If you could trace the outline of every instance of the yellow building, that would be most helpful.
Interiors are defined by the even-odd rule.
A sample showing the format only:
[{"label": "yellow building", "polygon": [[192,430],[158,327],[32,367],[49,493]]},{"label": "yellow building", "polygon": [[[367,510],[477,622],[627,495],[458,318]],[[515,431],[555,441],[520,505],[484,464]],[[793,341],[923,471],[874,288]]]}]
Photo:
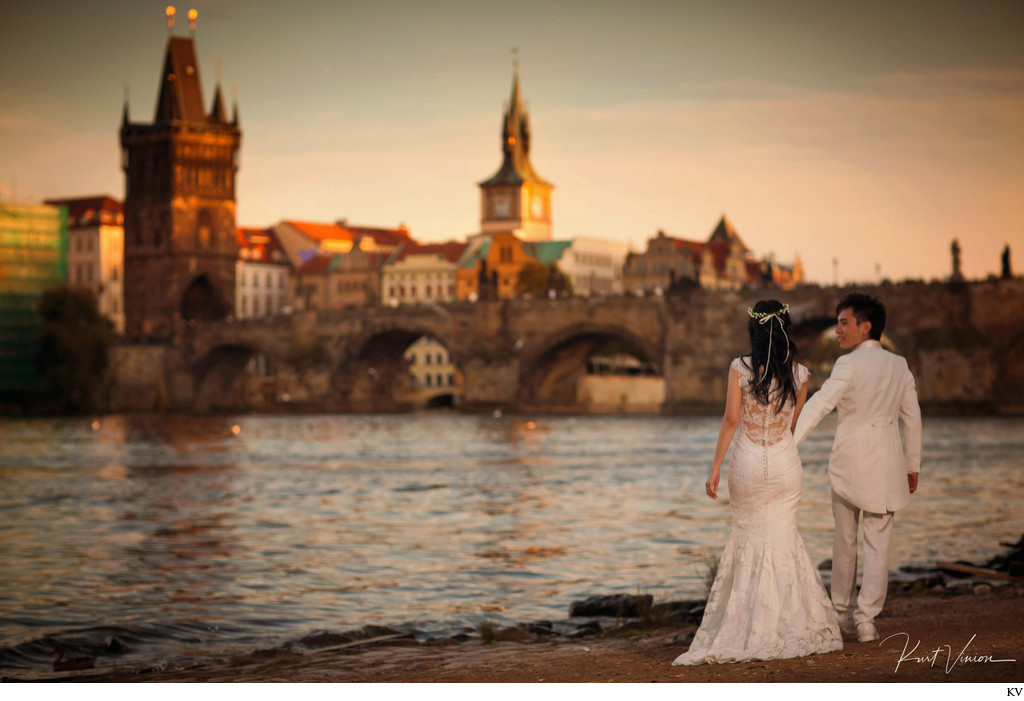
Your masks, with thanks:
[{"label": "yellow building", "polygon": [[520,271],[527,262],[535,260],[524,249],[522,240],[509,230],[488,236],[481,236],[471,240],[461,261],[458,273],[458,300],[481,301],[497,299],[506,299],[514,296],[516,283]]},{"label": "yellow building", "polygon": [[409,399],[415,406],[424,407],[456,406],[460,403],[463,389],[463,381],[462,374],[452,362],[447,348],[432,337],[425,336],[419,338],[408,347],[403,356],[407,364],[412,380],[412,395]]}]

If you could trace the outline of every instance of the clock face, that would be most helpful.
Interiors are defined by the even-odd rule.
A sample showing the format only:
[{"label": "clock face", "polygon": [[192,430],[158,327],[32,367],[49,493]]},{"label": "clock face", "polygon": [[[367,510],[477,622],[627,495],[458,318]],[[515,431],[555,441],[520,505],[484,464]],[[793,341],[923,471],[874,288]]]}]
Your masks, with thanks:
[{"label": "clock face", "polygon": [[494,211],[496,216],[499,217],[504,218],[509,216],[510,208],[510,203],[507,197],[500,197],[495,199],[494,204]]},{"label": "clock face", "polygon": [[543,199],[540,197],[533,197],[531,203],[531,211],[533,218],[538,219],[543,217],[545,209]]}]

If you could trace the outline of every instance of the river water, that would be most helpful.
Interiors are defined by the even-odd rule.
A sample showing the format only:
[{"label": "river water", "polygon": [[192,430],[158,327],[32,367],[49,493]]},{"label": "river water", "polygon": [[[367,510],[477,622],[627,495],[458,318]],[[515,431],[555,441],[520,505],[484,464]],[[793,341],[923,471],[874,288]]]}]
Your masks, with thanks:
[{"label": "river water", "polygon": [[[421,638],[451,634],[486,621],[501,625],[537,619],[565,620],[570,602],[596,594],[651,593],[657,601],[703,597],[707,564],[726,542],[729,520],[727,493],[715,503],[702,494],[720,423],[718,417],[502,417],[434,413],[396,416],[109,416],[96,419],[0,419],[0,674],[46,676],[58,647],[98,655],[97,670],[113,665],[181,665],[216,656],[294,644],[321,632],[345,632],[371,624],[413,628]],[[985,561],[1023,533],[1024,418],[926,418],[923,476],[911,506],[897,515],[890,561],[894,577],[902,566],[929,568],[939,559]],[[830,558],[832,522],[825,468],[835,421],[828,419],[813,433],[801,451],[805,465],[800,527],[813,562]]]}]

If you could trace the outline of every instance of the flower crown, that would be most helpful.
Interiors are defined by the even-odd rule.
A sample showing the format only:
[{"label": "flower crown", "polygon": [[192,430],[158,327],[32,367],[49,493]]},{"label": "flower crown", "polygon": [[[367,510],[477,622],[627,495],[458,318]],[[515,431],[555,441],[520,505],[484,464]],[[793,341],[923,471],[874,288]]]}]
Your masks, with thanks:
[{"label": "flower crown", "polygon": [[748,307],[748,315],[763,324],[772,317],[776,317],[777,318],[784,314],[789,314],[790,308],[788,304],[784,304],[781,309],[771,312],[755,312],[752,307]]}]

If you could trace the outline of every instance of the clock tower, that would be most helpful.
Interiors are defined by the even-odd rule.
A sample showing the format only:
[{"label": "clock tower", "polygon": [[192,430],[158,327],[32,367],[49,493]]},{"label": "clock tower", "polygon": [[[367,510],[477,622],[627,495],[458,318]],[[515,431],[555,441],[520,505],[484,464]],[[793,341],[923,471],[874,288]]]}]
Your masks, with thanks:
[{"label": "clock tower", "polygon": [[516,64],[513,80],[511,98],[504,116],[502,135],[503,162],[495,175],[479,184],[481,191],[481,232],[488,233],[516,230],[522,240],[542,241],[551,240],[551,192],[554,186],[538,176],[529,161],[530,133],[528,116],[523,106],[520,92],[518,68]]}]

